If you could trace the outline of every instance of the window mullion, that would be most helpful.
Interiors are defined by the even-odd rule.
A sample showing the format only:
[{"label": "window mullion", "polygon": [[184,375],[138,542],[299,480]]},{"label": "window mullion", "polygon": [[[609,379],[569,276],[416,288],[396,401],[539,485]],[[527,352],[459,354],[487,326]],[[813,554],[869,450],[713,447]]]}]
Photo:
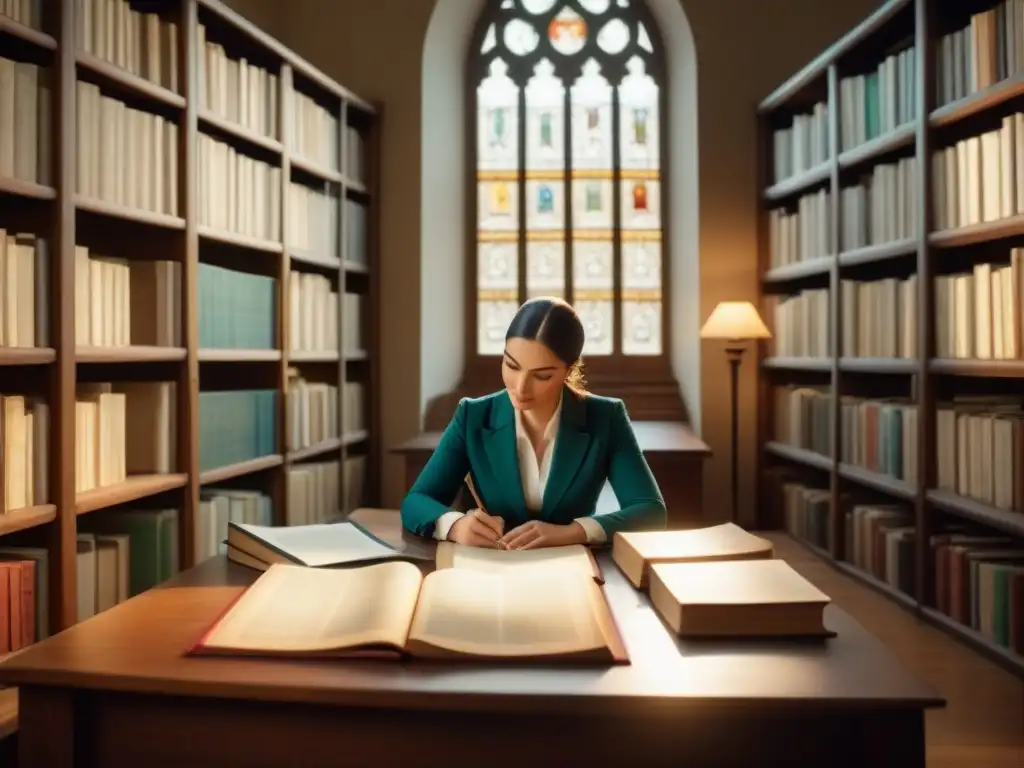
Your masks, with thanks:
[{"label": "window mullion", "polygon": [[517,142],[518,158],[518,209],[519,213],[518,226],[519,235],[518,242],[518,304],[523,304],[527,297],[527,213],[526,154],[526,145],[528,134],[525,83],[520,81],[518,91],[518,115],[517,128],[518,138]]},{"label": "window mullion", "polygon": [[621,153],[620,130],[619,85],[616,81],[612,86],[611,117],[612,151],[612,220],[613,254],[612,268],[613,300],[612,322],[613,332],[612,356],[621,356],[623,334],[621,276],[622,272],[621,225],[622,221],[621,200]]},{"label": "window mullion", "polygon": [[573,248],[573,203],[574,199],[572,175],[573,167],[572,117],[571,112],[572,104],[571,77],[564,85],[563,114],[563,147],[564,169],[564,189],[563,193],[565,218],[564,233],[564,299],[571,304],[574,302],[574,288],[573,279],[574,271]]}]

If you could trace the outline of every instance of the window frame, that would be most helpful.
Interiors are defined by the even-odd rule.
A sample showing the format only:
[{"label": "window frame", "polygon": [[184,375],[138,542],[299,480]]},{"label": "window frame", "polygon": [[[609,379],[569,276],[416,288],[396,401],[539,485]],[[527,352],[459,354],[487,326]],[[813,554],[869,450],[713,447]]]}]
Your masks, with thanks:
[{"label": "window frame", "polygon": [[[668,83],[663,44],[659,28],[644,0],[631,0],[629,9],[621,9],[643,24],[653,49],[647,71],[658,87],[658,139],[661,248],[661,352],[656,355],[627,355],[622,352],[621,236],[617,236],[613,248],[613,326],[615,338],[611,355],[584,356],[584,369],[587,380],[613,386],[617,382],[662,384],[675,381],[671,368],[671,296],[670,223],[665,215],[671,208],[671,190],[664,172],[670,161],[670,123],[668,113]],[[485,58],[480,52],[488,29],[502,17],[515,18],[528,15],[517,7],[506,9],[496,0],[487,4],[477,21],[470,39],[464,68],[466,229],[464,245],[465,271],[465,367],[463,381],[474,390],[486,382],[500,383],[500,355],[481,355],[478,351],[478,254],[477,250],[478,208],[478,130],[477,89],[486,72]],[[582,51],[566,58],[575,63],[607,55],[594,56],[596,36],[590,32]],[[619,127],[619,88],[620,78],[611,78],[613,127]],[[519,303],[525,302],[525,243],[521,243],[519,253]],[[583,16],[590,15],[574,0],[560,0],[546,13],[555,14],[567,7]],[[566,300],[573,302],[571,246],[566,253]],[[517,60],[530,70],[544,55],[539,48]],[[621,199],[619,169],[614,168],[613,199]],[[621,131],[613,129],[613,160],[618,160]],[[519,168],[523,169],[526,149],[525,142],[518,140]],[[523,124],[522,100],[517,127]]]}]

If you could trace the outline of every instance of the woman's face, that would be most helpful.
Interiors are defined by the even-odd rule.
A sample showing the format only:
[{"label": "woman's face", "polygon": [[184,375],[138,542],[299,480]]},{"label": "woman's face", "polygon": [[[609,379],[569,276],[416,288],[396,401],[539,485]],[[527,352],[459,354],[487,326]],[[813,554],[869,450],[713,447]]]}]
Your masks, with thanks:
[{"label": "woman's face", "polygon": [[555,356],[549,348],[540,342],[513,337],[506,342],[502,366],[503,381],[514,407],[520,411],[553,408],[559,397],[568,372],[568,366]]}]

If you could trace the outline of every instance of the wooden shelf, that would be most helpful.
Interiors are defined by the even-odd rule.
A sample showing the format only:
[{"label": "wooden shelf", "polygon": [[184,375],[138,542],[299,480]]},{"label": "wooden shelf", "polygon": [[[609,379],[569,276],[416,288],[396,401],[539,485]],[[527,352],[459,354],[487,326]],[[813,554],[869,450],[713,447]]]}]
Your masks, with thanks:
[{"label": "wooden shelf", "polygon": [[955,102],[941,107],[933,111],[930,116],[929,122],[932,127],[939,127],[957,122],[1011,100],[1024,93],[1024,75],[1017,75]]},{"label": "wooden shelf", "polygon": [[248,143],[278,154],[282,154],[283,148],[280,142],[275,139],[260,134],[237,123],[221,118],[206,110],[200,109],[197,114],[200,125],[208,126]]},{"label": "wooden shelf", "polygon": [[369,274],[369,266],[352,261],[347,260],[343,262],[343,267],[345,271],[351,274]]},{"label": "wooden shelf", "polygon": [[339,260],[320,257],[313,255],[289,251],[289,261],[312,266],[327,270],[338,270],[343,263]]},{"label": "wooden shelf", "polygon": [[[353,482],[343,463],[354,457],[365,466],[360,504],[379,507],[379,288],[379,109],[334,81],[216,0],[175,0],[161,6],[161,18],[177,24],[174,78],[180,93],[136,75],[75,47],[85,4],[65,0],[46,6],[44,34],[0,16],[0,41],[19,58],[48,68],[55,77],[51,91],[51,119],[37,146],[52,160],[47,184],[0,177],[0,200],[10,231],[30,232],[46,243],[48,274],[36,308],[45,309],[46,348],[0,348],[0,367],[33,366],[5,371],[9,392],[42,397],[48,407],[45,498],[52,503],[0,514],[0,536],[28,531],[14,539],[47,549],[50,629],[54,633],[70,628],[78,619],[77,535],[118,515],[120,509],[164,505],[177,511],[178,568],[192,567],[201,551],[194,533],[204,525],[201,486],[236,479],[230,487],[266,494],[274,525],[287,522],[289,499],[285,447],[293,426],[287,398],[290,331],[289,259],[282,239],[295,219],[297,199],[289,194],[291,173],[278,173],[276,185],[263,191],[277,200],[281,234],[276,242],[211,229],[202,213],[207,174],[198,148],[200,137],[212,136],[281,169],[297,168],[334,182],[335,195],[327,195],[316,216],[335,217],[336,232],[348,232],[353,213],[345,198],[351,185],[366,197],[359,213],[366,246],[357,251],[348,238],[340,239],[333,263],[316,264],[342,296],[360,295],[364,363],[346,367],[339,349],[307,358],[326,363],[310,377],[341,389],[350,382],[366,386],[358,414],[338,397],[337,431],[354,415],[362,417],[364,443],[349,449],[350,435],[289,455],[288,461],[317,456],[339,464],[340,498],[351,498]],[[173,473],[131,475],[122,482],[75,494],[77,411],[79,385],[148,381],[173,382]],[[202,51],[196,46],[200,16],[228,39],[246,38],[248,62],[270,67],[276,76],[270,121],[277,126],[292,126],[296,88],[315,98],[338,128],[328,138],[343,163],[357,157],[363,185],[345,176],[356,164],[334,172],[298,159],[281,138],[269,138],[206,110],[193,86],[198,82]],[[180,346],[75,347],[77,248],[86,247],[92,256],[133,261],[167,261],[178,265],[172,322],[181,330]],[[80,122],[75,80],[97,84],[107,96],[176,125],[176,140],[166,146],[163,195],[173,206],[127,194],[118,197],[80,179],[74,155],[95,152],[101,139]],[[276,349],[199,349],[200,326],[210,329],[204,264],[260,277],[262,308],[251,316],[264,324],[264,336],[238,336],[239,344],[272,337]],[[210,428],[206,392],[258,391],[250,405],[259,409],[260,458],[205,471],[216,430],[235,431],[231,418],[247,419],[238,407],[214,415],[225,417]],[[124,159],[120,169],[141,182],[158,182],[156,164],[138,160],[126,138],[100,160]],[[372,268],[348,291],[341,259],[365,260]],[[114,203],[114,199],[174,210],[175,216]],[[157,298],[130,290],[132,309]],[[338,347],[352,321],[339,312]],[[0,693],[0,736],[6,723],[5,692]],[[245,323],[250,318],[223,314],[226,322]]]},{"label": "wooden shelf", "polygon": [[284,463],[284,457],[280,455],[269,455],[223,467],[205,471],[200,474],[199,481],[201,485],[213,484],[278,467]]},{"label": "wooden shelf", "polygon": [[913,145],[916,134],[916,125],[912,123],[900,127],[895,130],[877,137],[861,145],[842,152],[838,158],[840,168],[848,168],[875,160],[881,156],[899,149]]},{"label": "wooden shelf", "polygon": [[0,176],[0,193],[37,200],[53,200],[56,196],[56,189],[33,182],[4,176]]},{"label": "wooden shelf", "polygon": [[928,501],[937,508],[972,521],[989,526],[999,531],[1015,536],[1024,537],[1024,513],[1004,510],[972,499],[961,497],[949,492],[940,490],[928,490],[927,495]]},{"label": "wooden shelf", "polygon": [[50,348],[5,347],[0,347],[0,366],[15,366],[42,365],[52,363],[56,358],[55,350]]},{"label": "wooden shelf", "polygon": [[766,271],[761,281],[766,284],[779,283],[784,283],[818,275],[827,274],[833,266],[835,259],[830,257],[812,259],[773,268]]},{"label": "wooden shelf", "polygon": [[928,362],[928,370],[934,374],[968,377],[1001,378],[1024,378],[1024,360],[986,360],[964,359],[933,359]]},{"label": "wooden shelf", "polygon": [[80,515],[152,496],[171,490],[184,487],[188,479],[186,474],[156,474],[152,475],[131,475],[123,482],[90,490],[76,495],[76,514]]},{"label": "wooden shelf", "polygon": [[345,177],[339,172],[322,166],[305,158],[297,156],[292,156],[290,160],[292,167],[322,180],[334,183],[342,183]]},{"label": "wooden shelf", "polygon": [[0,35],[6,35],[14,37],[46,50],[53,51],[57,50],[57,42],[53,37],[0,14]]},{"label": "wooden shelf", "polygon": [[197,354],[199,362],[276,362],[282,359],[282,350],[248,349],[225,349],[207,348],[198,350]]},{"label": "wooden shelf", "polygon": [[186,356],[187,350],[181,347],[166,347],[136,345],[121,347],[76,347],[76,363],[81,364],[158,362],[172,362],[184,360]]},{"label": "wooden shelf", "polygon": [[368,439],[370,434],[365,430],[358,430],[356,431],[348,432],[344,434],[342,440],[344,445],[353,445]]},{"label": "wooden shelf", "polygon": [[832,370],[832,361],[827,358],[775,357],[765,358],[762,362],[762,367],[770,369],[793,370],[818,371],[826,372]]},{"label": "wooden shelf", "polygon": [[218,230],[200,225],[197,232],[200,238],[207,241],[225,244],[273,254],[282,253],[284,249],[282,243]]},{"label": "wooden shelf", "polygon": [[300,363],[337,362],[340,360],[340,352],[318,351],[297,351],[295,352],[289,352],[288,358],[289,362]]},{"label": "wooden shelf", "polygon": [[287,462],[292,463],[321,456],[337,451],[342,447],[343,441],[338,438],[333,438],[308,447],[289,452],[287,455]]},{"label": "wooden shelf", "polygon": [[939,248],[947,248],[962,247],[991,241],[1003,238],[1015,237],[1024,234],[1024,215],[1018,215],[1009,218],[969,225],[953,229],[934,232],[929,235],[929,241],[932,246]]},{"label": "wooden shelf", "polygon": [[841,252],[839,256],[839,264],[841,268],[858,266],[864,264],[882,262],[915,254],[918,249],[918,239],[902,239],[896,241],[849,250]]},{"label": "wooden shelf", "polygon": [[777,183],[767,189],[764,194],[765,200],[776,201],[789,197],[828,180],[831,169],[831,163],[823,163],[807,171],[797,174],[792,177]]},{"label": "wooden shelf", "polygon": [[32,528],[52,522],[56,516],[56,505],[46,504],[8,511],[0,515],[0,536]]},{"label": "wooden shelf", "polygon": [[920,362],[914,359],[894,358],[867,358],[845,357],[839,359],[839,370],[847,372],[878,374],[904,375],[918,373],[920,369]]},{"label": "wooden shelf", "polygon": [[[916,279],[912,320],[920,359],[831,357],[821,360],[764,358],[766,344],[759,346],[762,380],[759,396],[757,431],[765,459],[772,456],[830,474],[825,484],[830,503],[820,522],[827,529],[834,553],[844,553],[847,540],[844,497],[853,503],[882,493],[907,510],[914,537],[899,566],[913,568],[917,588],[910,598],[841,562],[834,565],[999,660],[1024,677],[1024,660],[917,602],[937,593],[936,557],[929,544],[934,536],[947,530],[946,519],[974,522],[978,528],[1024,540],[1024,513],[1011,512],[929,487],[937,475],[940,452],[952,449],[935,416],[942,404],[962,394],[976,396],[1014,391],[1012,379],[1024,379],[1024,360],[932,359],[940,303],[934,286],[938,276],[968,270],[977,262],[1004,263],[1024,239],[1024,213],[946,230],[934,230],[938,217],[930,216],[935,179],[934,152],[998,127],[1024,96],[1024,72],[938,109],[933,107],[939,37],[970,21],[967,13],[952,26],[933,23],[947,11],[938,0],[890,2],[803,69],[759,107],[759,155],[761,161],[759,262],[761,294],[780,293],[772,284],[788,279],[774,267],[768,230],[770,213],[783,197],[790,211],[799,204],[796,196],[820,187],[828,191],[832,202],[825,210],[823,249],[835,253],[843,237],[844,210],[841,199],[853,178],[899,158],[913,158],[917,166],[901,191],[914,206],[917,234],[897,241],[839,252],[834,266],[812,287],[829,289],[828,330],[836,342],[858,318],[851,310],[844,280]],[[775,131],[791,125],[793,114],[807,114],[822,103],[830,117],[841,113],[842,78],[873,70],[911,44],[920,65],[913,73],[912,89],[923,95],[910,122],[854,148],[839,151],[834,118],[828,155],[821,165],[782,184],[771,185]],[[772,441],[776,412],[774,385],[796,383],[797,375],[767,375],[772,370],[836,372],[827,378],[831,388],[814,407],[815,430],[821,421],[831,426],[827,451],[835,455],[864,429],[856,420],[847,419],[842,398],[906,403],[917,417],[903,422],[904,438],[917,448],[916,467],[907,482]],[[773,481],[765,475],[758,510],[777,507],[767,495]],[[971,600],[987,590],[971,586]],[[808,482],[822,488],[820,476]],[[899,437],[889,437],[899,451]]]},{"label": "wooden shelf", "polygon": [[77,210],[143,224],[175,230],[181,230],[185,228],[185,220],[176,216],[117,205],[89,198],[79,195],[75,195],[75,206]]},{"label": "wooden shelf", "polygon": [[137,94],[172,107],[183,109],[187,105],[184,97],[170,90],[87,53],[80,51],[76,55],[76,65],[80,68],[93,73],[109,83],[116,84]]}]

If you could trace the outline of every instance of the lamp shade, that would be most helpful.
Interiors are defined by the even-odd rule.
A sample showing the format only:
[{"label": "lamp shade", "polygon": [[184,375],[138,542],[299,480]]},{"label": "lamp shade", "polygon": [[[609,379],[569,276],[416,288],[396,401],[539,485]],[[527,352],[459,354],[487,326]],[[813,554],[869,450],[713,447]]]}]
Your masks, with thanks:
[{"label": "lamp shade", "polygon": [[720,302],[705,322],[700,332],[701,338],[710,339],[745,340],[771,338],[771,334],[760,317],[756,309],[750,302],[740,301]]}]

